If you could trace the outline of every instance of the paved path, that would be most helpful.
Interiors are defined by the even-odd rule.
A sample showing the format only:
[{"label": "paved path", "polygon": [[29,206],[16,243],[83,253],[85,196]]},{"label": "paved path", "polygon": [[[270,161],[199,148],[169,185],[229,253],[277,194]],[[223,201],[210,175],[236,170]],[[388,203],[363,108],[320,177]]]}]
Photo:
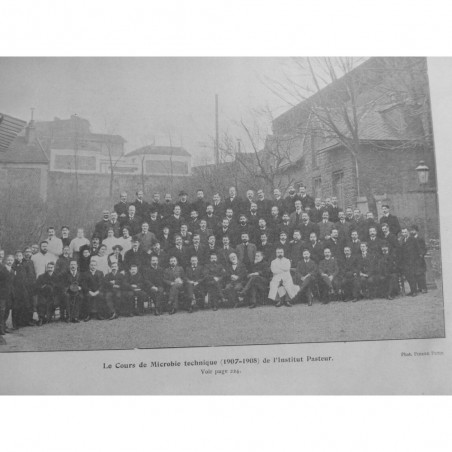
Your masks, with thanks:
[{"label": "paved path", "polygon": [[0,351],[33,351],[119,349],[260,344],[398,339],[444,337],[445,333],[442,296],[439,290],[434,290],[425,295],[399,298],[392,300],[365,300],[355,303],[334,302],[327,305],[315,304],[311,307],[303,304],[290,307],[263,306],[252,310],[245,308],[201,311],[191,314],[181,312],[174,315],[150,316],[117,319],[113,321],[93,321],[77,324],[67,324],[58,322],[40,327],[27,327],[5,336],[6,344],[0,344]]}]

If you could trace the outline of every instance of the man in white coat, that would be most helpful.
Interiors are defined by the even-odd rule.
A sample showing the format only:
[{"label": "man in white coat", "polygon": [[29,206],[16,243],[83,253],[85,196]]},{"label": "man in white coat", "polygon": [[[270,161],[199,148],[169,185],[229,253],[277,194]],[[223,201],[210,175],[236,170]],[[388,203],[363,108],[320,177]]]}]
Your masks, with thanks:
[{"label": "man in white coat", "polygon": [[[289,299],[285,301],[286,306],[291,306],[290,299],[293,299],[298,293],[300,288],[293,283],[291,272],[290,274],[291,263],[289,259],[284,257],[284,249],[281,247],[276,247],[276,258],[271,263],[271,270],[273,274],[273,278],[270,282],[270,288],[268,298],[274,302],[278,293],[281,299],[287,292]],[[277,307],[281,306],[281,301],[276,304]]]}]

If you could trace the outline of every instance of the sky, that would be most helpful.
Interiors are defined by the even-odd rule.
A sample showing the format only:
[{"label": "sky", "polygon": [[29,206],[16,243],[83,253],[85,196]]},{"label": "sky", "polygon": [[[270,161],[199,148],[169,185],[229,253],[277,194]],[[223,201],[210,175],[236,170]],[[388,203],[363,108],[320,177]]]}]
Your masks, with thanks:
[{"label": "sky", "polygon": [[90,120],[92,132],[120,134],[126,139],[126,153],[147,144],[166,145],[182,145],[191,153],[195,164],[205,163],[213,155],[212,142],[215,132],[215,94],[219,95],[219,120],[220,136],[227,133],[233,137],[240,137],[245,151],[250,149],[245,136],[238,124],[242,119],[248,124],[253,124],[257,120],[261,131],[270,133],[268,117],[256,112],[268,107],[275,117],[288,109],[289,105],[276,96],[263,82],[266,78],[282,80],[284,69],[291,65],[288,58],[185,58],[0,58],[0,111],[25,120],[30,118],[30,108],[35,107],[35,120],[68,119],[73,113]]}]

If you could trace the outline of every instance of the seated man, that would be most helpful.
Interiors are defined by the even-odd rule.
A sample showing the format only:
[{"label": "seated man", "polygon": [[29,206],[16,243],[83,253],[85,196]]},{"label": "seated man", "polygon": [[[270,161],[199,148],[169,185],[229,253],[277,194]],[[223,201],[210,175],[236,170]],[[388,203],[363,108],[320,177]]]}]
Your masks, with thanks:
[{"label": "seated man", "polygon": [[82,292],[82,276],[78,268],[77,260],[73,258],[70,260],[69,269],[61,275],[60,280],[61,286],[65,297],[66,315],[66,322],[79,323],[80,309],[82,302],[83,293]]},{"label": "seated man", "polygon": [[326,287],[328,290],[328,295],[324,302],[324,303],[328,303],[333,295],[337,295],[339,287],[337,276],[339,271],[339,269],[337,261],[332,255],[330,248],[324,248],[324,259],[320,261],[319,268],[320,280],[319,278],[320,288]]},{"label": "seated man", "polygon": [[217,262],[217,255],[215,251],[210,252],[210,258],[208,263],[204,267],[204,282],[205,288],[207,292],[208,298],[208,302],[212,307],[215,312],[218,308],[218,303],[220,298],[222,298],[222,286],[223,280],[226,276],[226,272],[225,268],[221,264]]},{"label": "seated man", "polygon": [[38,324],[40,326],[44,323],[50,322],[53,316],[55,310],[57,289],[58,281],[57,276],[54,271],[55,267],[54,262],[49,262],[46,266],[46,270],[44,274],[40,275],[37,279],[35,284],[35,288],[37,295],[37,312],[39,317]]},{"label": "seated man", "polygon": [[340,286],[340,291],[343,293],[344,301],[357,301],[360,288],[358,276],[358,264],[357,257],[352,254],[351,246],[348,245],[344,247],[344,256],[339,267],[338,279]]},{"label": "seated man", "polygon": [[296,274],[296,281],[300,281],[300,296],[304,291],[307,294],[308,306],[312,306],[312,288],[315,283],[317,278],[318,272],[317,264],[310,258],[310,252],[307,248],[303,251],[302,258],[297,265]]},{"label": "seated man", "polygon": [[[291,306],[290,299],[292,299],[296,296],[299,291],[300,287],[294,284],[290,270],[291,264],[290,260],[284,257],[284,248],[277,245],[276,252],[276,258],[271,263],[271,271],[273,275],[270,284],[268,299],[275,303],[277,295],[281,297],[287,294],[289,299],[285,301],[286,306]],[[276,303],[275,307],[281,307],[281,300]]]},{"label": "seated man", "polygon": [[268,262],[264,261],[264,256],[262,251],[256,251],[254,262],[250,268],[250,272],[247,276],[248,280],[245,286],[239,295],[241,296],[245,296],[249,294],[250,300],[249,308],[255,308],[256,306],[258,297],[263,300],[265,299],[265,293],[267,293],[270,277],[271,276],[270,269]]},{"label": "seated man", "polygon": [[389,244],[384,242],[383,241],[382,248],[382,255],[378,263],[380,269],[379,273],[381,278],[380,283],[381,283],[382,295],[386,297],[389,300],[393,300],[393,296],[398,290],[398,266],[396,258],[394,254],[389,252]]},{"label": "seated man", "polygon": [[102,291],[104,276],[102,272],[97,269],[97,263],[95,260],[91,260],[88,271],[83,274],[82,282],[82,286],[84,294],[83,319],[86,322],[94,318],[98,320],[103,320],[102,313],[104,300]]},{"label": "seated man", "polygon": [[142,273],[139,270],[138,265],[132,264],[129,271],[125,275],[125,281],[127,288],[127,292],[124,294],[127,299],[128,297],[128,304],[129,308],[133,314],[140,316],[144,314],[144,303],[148,296],[146,292],[147,285]]},{"label": "seated man", "polygon": [[190,265],[186,269],[186,274],[185,272],[186,280],[185,282],[186,286],[186,293],[190,304],[188,312],[192,313],[194,308],[197,304],[197,300],[201,300],[206,296],[203,289],[204,273],[202,266],[198,262],[198,257],[194,255],[190,260]]},{"label": "seated man", "polygon": [[169,304],[171,308],[170,315],[176,313],[179,307],[179,298],[183,291],[184,286],[185,274],[183,269],[180,265],[179,267],[177,259],[175,256],[171,256],[169,260],[169,267],[164,270],[164,281],[169,290]]},{"label": "seated man", "polygon": [[378,269],[376,265],[376,258],[368,252],[368,247],[366,242],[361,242],[360,246],[361,252],[357,259],[358,263],[359,279],[362,297],[370,298],[372,299],[375,295],[375,289],[378,282]]},{"label": "seated man", "polygon": [[[148,294],[150,297],[155,316],[159,316],[161,312],[161,307],[163,299],[165,282],[164,281],[164,269],[158,264],[160,263],[158,254],[155,254],[151,256],[150,266],[145,273],[144,277],[147,284]],[[163,260],[163,262],[166,262],[166,256]]]},{"label": "seated man", "polygon": [[226,268],[225,286],[224,292],[229,303],[235,307],[238,307],[239,304],[238,293],[243,289],[246,278],[247,273],[246,266],[239,262],[236,252],[229,254],[229,264]]}]

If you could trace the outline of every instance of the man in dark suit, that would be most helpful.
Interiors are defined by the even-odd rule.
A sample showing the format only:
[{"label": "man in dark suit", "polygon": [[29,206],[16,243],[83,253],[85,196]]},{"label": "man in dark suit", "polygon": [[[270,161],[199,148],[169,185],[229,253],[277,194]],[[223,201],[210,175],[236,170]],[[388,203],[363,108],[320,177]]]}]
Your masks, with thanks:
[{"label": "man in dark suit", "polygon": [[[217,192],[213,196],[213,202],[211,203],[212,207],[212,213],[218,218],[220,218],[224,216],[225,210],[225,205],[220,196]],[[215,225],[213,226],[208,226],[214,228],[217,226]]]},{"label": "man in dark suit", "polygon": [[239,262],[236,252],[229,255],[229,263],[226,267],[225,286],[224,292],[229,303],[235,307],[237,307],[239,303],[239,293],[243,288],[246,282],[247,270],[245,265]]},{"label": "man in dark suit", "polygon": [[236,250],[230,245],[230,241],[228,236],[224,236],[222,240],[222,244],[223,244],[222,248],[218,249],[217,253],[218,255],[218,259],[219,263],[223,265],[226,268],[230,261],[230,256],[232,253],[236,253]]},{"label": "man in dark suit", "polygon": [[251,264],[249,272],[247,276],[247,281],[243,289],[238,295],[242,297],[249,295],[250,303],[249,307],[254,308],[256,307],[258,299],[265,300],[268,290],[269,282],[271,277],[271,273],[269,263],[263,259],[263,254],[260,250],[255,253],[255,261]]},{"label": "man in dark suit", "polygon": [[[164,271],[157,255],[151,255],[150,267],[146,270],[145,268],[145,273],[144,277],[148,284],[148,293],[153,304],[154,314],[155,316],[159,316],[161,312],[162,303],[163,301],[165,284],[164,279]],[[162,264],[166,267],[166,263]]]},{"label": "man in dark suit", "polygon": [[92,260],[89,265],[89,270],[83,274],[82,281],[82,287],[84,296],[83,319],[86,322],[93,318],[99,320],[103,320],[102,312],[104,299],[102,289],[103,291],[104,276],[102,272],[97,269],[97,261]]},{"label": "man in dark suit", "polygon": [[201,219],[199,223],[199,228],[194,231],[193,239],[195,234],[198,234],[200,238],[200,244],[204,246],[207,245],[209,236],[213,234],[213,230],[208,228],[207,226],[207,222],[205,219]]},{"label": "man in dark suit", "polygon": [[358,265],[359,276],[359,280],[361,292],[364,297],[372,299],[375,295],[375,291],[378,283],[378,259],[375,255],[371,254],[368,250],[368,246],[366,242],[361,242],[360,246],[361,252],[357,259]]},{"label": "man in dark suit", "polygon": [[319,237],[319,226],[309,220],[309,216],[307,212],[303,212],[301,218],[302,218],[302,222],[300,223],[298,227],[301,233],[302,239],[302,240],[306,242],[309,241],[311,233],[315,232],[318,239]]},{"label": "man in dark suit", "polygon": [[320,222],[318,223],[319,231],[319,239],[323,241],[330,238],[331,236],[331,232],[334,226],[334,222],[333,224],[329,219],[329,212],[325,210],[322,214],[322,218]]},{"label": "man in dark suit", "polygon": [[121,223],[121,229],[125,228],[123,227],[128,227],[129,230],[131,235],[133,236],[137,234],[141,231],[141,227],[142,219],[138,216],[136,214],[136,209],[135,205],[131,204],[128,209],[128,213],[127,217],[124,218]]},{"label": "man in dark suit", "polygon": [[349,246],[353,255],[357,256],[361,254],[361,249],[360,247],[361,241],[359,240],[358,231],[354,230],[352,230],[350,234],[351,234],[351,238],[348,242],[348,246]]},{"label": "man in dark suit", "polygon": [[224,201],[224,206],[225,210],[229,208],[231,208],[236,215],[244,212],[242,210],[243,208],[242,202],[241,200],[237,195],[236,188],[234,187],[230,187],[229,190],[229,195]]},{"label": "man in dark suit", "polygon": [[368,234],[368,232],[366,229],[366,223],[364,218],[361,213],[360,209],[356,208],[353,213],[352,229],[356,230],[358,233],[359,239],[362,241],[366,241],[366,238]]},{"label": "man in dark suit", "polygon": [[204,303],[205,294],[203,282],[204,282],[204,272],[203,267],[199,264],[197,255],[190,258],[190,265],[187,266],[185,273],[186,281],[185,279],[186,294],[190,304],[187,312],[192,313],[198,302]]},{"label": "man in dark suit", "polygon": [[255,255],[257,250],[255,244],[249,242],[249,233],[243,232],[241,236],[241,243],[236,247],[236,251],[239,262],[243,263],[248,271],[249,271],[251,267],[255,260]]},{"label": "man in dark suit", "polygon": [[188,194],[184,191],[183,190],[179,192],[179,202],[176,204],[180,207],[181,211],[181,215],[184,219],[188,219],[190,215],[191,209],[191,204],[188,200]]},{"label": "man in dark suit", "polygon": [[369,254],[370,254],[378,258],[382,255],[381,254],[382,241],[377,235],[377,229],[373,226],[369,228],[369,238],[367,242],[368,250]]},{"label": "man in dark suit", "polygon": [[388,244],[390,254],[394,254],[397,259],[398,255],[399,242],[396,236],[390,232],[389,227],[386,223],[382,223],[381,227],[382,231],[382,240]]},{"label": "man in dark suit", "polygon": [[148,294],[147,295],[148,283],[144,278],[143,269],[139,269],[136,265],[132,265],[129,270],[125,275],[124,297],[128,302],[129,312],[139,316],[144,315],[144,302],[147,300]]},{"label": "man in dark suit", "polygon": [[168,302],[170,306],[170,315],[175,314],[179,307],[179,298],[183,293],[185,277],[185,273],[183,268],[178,264],[177,257],[171,255],[169,261],[169,267],[165,269],[163,274],[164,282],[169,292],[169,298]]},{"label": "man in dark suit", "polygon": [[160,233],[162,225],[162,222],[158,211],[153,207],[151,207],[150,212],[150,218],[148,222],[149,226],[149,231],[153,233],[156,237]]},{"label": "man in dark suit", "polygon": [[141,232],[135,235],[134,239],[138,240],[140,244],[140,249],[149,254],[150,254],[152,247],[157,241],[157,239],[154,233],[149,231],[149,226],[148,222],[144,222],[141,226]]},{"label": "man in dark suit", "polygon": [[353,256],[350,245],[346,245],[344,248],[344,256],[339,265],[338,281],[342,292],[344,296],[344,301],[350,300],[354,302],[357,301],[360,289],[359,282],[359,267],[356,255]]},{"label": "man in dark suit", "polygon": [[170,257],[173,256],[177,258],[178,265],[184,268],[189,264],[189,249],[183,243],[181,235],[175,235],[175,246],[168,250],[168,254]]},{"label": "man in dark suit", "polygon": [[402,271],[410,287],[410,296],[415,296],[418,294],[416,277],[419,273],[420,269],[420,259],[421,251],[419,247],[419,243],[411,233],[407,230],[409,229],[405,227],[401,229],[402,236],[400,250],[400,262]]},{"label": "man in dark suit", "polygon": [[288,212],[290,216],[290,214],[295,211],[295,203],[299,198],[294,187],[290,186],[288,190],[288,194],[284,200],[285,206],[284,210]]},{"label": "man in dark suit", "polygon": [[109,227],[110,219],[110,214],[109,210],[104,210],[103,213],[103,219],[97,223],[95,225],[93,236],[95,236],[99,237],[101,241],[105,239],[107,236],[107,232]]},{"label": "man in dark suit", "polygon": [[324,297],[323,303],[328,303],[331,299],[332,296],[337,295],[339,288],[339,283],[337,277],[339,270],[338,262],[336,258],[332,256],[331,250],[327,247],[325,247],[324,252],[324,259],[321,260],[319,264],[319,287],[321,291],[324,288],[326,288],[328,292],[327,297]]},{"label": "man in dark suit", "polygon": [[142,250],[139,242],[135,237],[132,241],[132,248],[125,253],[124,258],[123,267],[125,271],[129,271],[132,264],[138,265],[138,268],[142,268],[148,264],[148,254],[143,250]]},{"label": "man in dark suit", "polygon": [[192,203],[191,210],[192,212],[193,210],[197,211],[199,215],[204,215],[206,211],[207,205],[208,204],[204,197],[204,192],[202,189],[198,189],[197,192],[197,199]]},{"label": "man in dark suit", "polygon": [[235,228],[234,233],[235,231],[234,238],[234,243],[238,244],[241,243],[241,237],[243,233],[247,233],[251,241],[252,240],[253,240],[255,236],[255,230],[254,226],[249,224],[248,221],[247,216],[244,214],[240,214],[239,219],[239,221]]},{"label": "man in dark suit", "polygon": [[154,193],[153,195],[153,199],[151,203],[149,209],[151,215],[153,213],[151,212],[156,212],[158,220],[159,219],[161,219],[163,212],[163,206],[160,200],[160,193]]},{"label": "man in dark suit", "polygon": [[142,190],[138,190],[136,193],[136,198],[132,205],[134,205],[135,206],[136,216],[144,220],[148,218],[149,214],[150,207],[148,203],[144,200],[144,194]]},{"label": "man in dark suit", "polygon": [[119,218],[120,222],[121,221],[127,217],[129,204],[127,201],[127,193],[123,191],[120,195],[120,202],[114,205],[114,210],[117,214]]},{"label": "man in dark suit", "polygon": [[332,228],[330,239],[323,241],[324,249],[328,247],[331,251],[331,255],[337,259],[337,258],[341,258],[343,255],[343,249],[345,245],[345,241],[340,238],[339,235],[338,229],[335,227]]},{"label": "man in dark suit", "polygon": [[188,231],[192,234],[200,228],[200,222],[199,213],[197,210],[192,208],[191,212],[190,213],[190,218],[188,222],[187,221]]},{"label": "man in dark suit", "polygon": [[381,225],[382,224],[384,223],[388,224],[390,232],[396,236],[396,238],[401,230],[400,224],[398,219],[397,216],[390,214],[390,209],[389,205],[385,204],[382,207],[382,214],[383,214],[379,221]]},{"label": "man in dark suit", "polygon": [[172,195],[168,193],[166,193],[164,203],[162,204],[161,213],[162,219],[165,219],[171,215],[172,215],[174,209],[174,205],[172,201]]},{"label": "man in dark suit", "polygon": [[215,236],[217,241],[221,243],[223,238],[223,237],[227,236],[231,242],[234,242],[235,236],[234,238],[235,233],[234,229],[232,227],[229,223],[229,220],[225,217],[222,221],[221,225],[215,232],[214,230]]},{"label": "man in dark suit", "polygon": [[345,212],[343,210],[339,210],[338,215],[338,220],[335,224],[335,226],[338,230],[338,235],[340,239],[344,242],[348,242],[350,239],[351,226],[351,222],[347,221],[345,216]]},{"label": "man in dark suit", "polygon": [[316,263],[312,260],[309,250],[305,249],[303,252],[303,257],[299,262],[296,269],[295,275],[294,282],[300,286],[299,296],[306,292],[308,302],[308,306],[312,306],[312,288],[315,283],[317,279],[318,271],[318,267]]},{"label": "man in dark suit", "polygon": [[314,207],[310,209],[309,216],[310,214],[310,220],[315,223],[319,223],[322,219],[322,215],[325,210],[321,205],[321,198],[316,197],[314,203]]},{"label": "man in dark suit", "polygon": [[191,262],[191,257],[195,256],[199,259],[198,260],[199,265],[204,265],[208,260],[208,256],[206,252],[206,247],[200,243],[200,236],[197,232],[193,236],[193,238],[192,245],[188,247],[188,258]]},{"label": "man in dark suit", "polygon": [[[126,277],[119,270],[118,262],[112,262],[111,267],[111,272],[106,275],[103,280],[103,293],[108,311],[108,319],[112,320],[118,317],[118,313],[127,316],[132,316],[132,311],[130,301],[130,287],[126,282]],[[130,269],[134,266],[136,267],[136,264],[131,264]]]},{"label": "man in dark suit", "polygon": [[210,258],[208,263],[204,267],[204,283],[208,298],[208,302],[212,307],[215,312],[218,308],[218,303],[220,298],[222,298],[222,289],[223,281],[226,275],[226,271],[223,265],[219,264],[217,260],[217,255],[215,251],[210,252]]},{"label": "man in dark suit", "polygon": [[314,207],[314,202],[313,198],[309,195],[307,194],[306,187],[303,183],[299,186],[298,197],[302,203],[303,208],[305,211],[307,207],[311,209]]},{"label": "man in dark suit", "polygon": [[318,265],[318,264],[323,257],[324,257],[323,246],[322,242],[318,240],[317,234],[315,232],[311,232],[311,233],[309,237],[309,242],[306,243],[306,249],[309,250],[310,254],[310,258]]},{"label": "man in dark suit", "polygon": [[269,262],[274,258],[275,252],[273,245],[269,242],[267,233],[264,233],[260,235],[260,239],[258,243],[256,244],[257,250],[262,252],[264,257],[265,261]]},{"label": "man in dark suit", "polygon": [[382,287],[382,293],[387,299],[392,300],[394,295],[398,290],[398,266],[397,261],[395,255],[390,253],[388,243],[383,242],[382,247],[382,254],[379,260],[379,274],[381,279],[380,283]]},{"label": "man in dark suit", "polygon": [[83,296],[82,289],[82,275],[78,269],[78,264],[76,259],[70,259],[69,269],[60,276],[60,283],[65,297],[66,315],[66,322],[79,323],[80,311]]},{"label": "man in dark suit", "polygon": [[302,258],[302,254],[305,247],[305,243],[301,241],[301,233],[297,228],[293,232],[293,239],[290,243],[290,246],[288,251],[287,258],[289,258],[291,262],[291,268],[294,269],[297,267],[298,263]]},{"label": "man in dark suit", "polygon": [[381,226],[378,222],[375,221],[374,217],[373,212],[368,212],[366,213],[365,226],[365,234],[367,234],[364,240],[368,241],[370,237],[369,233],[369,229],[373,227],[376,231],[377,233],[377,237],[380,238],[382,237],[382,233]]},{"label": "man in dark suit", "polygon": [[166,218],[165,223],[168,227],[170,231],[170,235],[172,235],[180,233],[180,229],[182,224],[185,222],[184,218],[181,213],[181,208],[179,204],[175,204],[173,211],[173,214]]},{"label": "man in dark suit", "polygon": [[263,189],[259,189],[257,192],[257,198],[256,203],[258,208],[258,212],[260,216],[267,219],[270,215],[270,207],[271,205],[269,200],[265,199],[265,195]]},{"label": "man in dark suit", "polygon": [[[12,267],[14,262],[14,256],[6,256],[5,265],[0,264],[0,335],[11,332],[6,327],[6,321],[9,315],[13,302],[14,271]],[[40,276],[47,275],[47,272]],[[47,268],[49,268],[49,264],[47,264]],[[52,265],[52,273],[53,271],[53,263]],[[47,278],[41,278],[41,280],[46,279]]]},{"label": "man in dark suit", "polygon": [[[216,230],[220,222],[220,217],[215,214],[214,213],[214,207],[212,204],[208,204],[206,208],[206,210],[205,214],[201,212],[201,217],[206,221],[206,225],[207,229],[214,231]],[[222,208],[218,210],[222,212]]]},{"label": "man in dark suit", "polygon": [[419,236],[419,229],[416,225],[410,226],[410,232],[411,236],[415,238],[418,243],[419,251],[419,263],[418,272],[416,276],[418,291],[423,293],[427,293],[426,274],[426,267],[425,256],[427,253],[427,249],[426,244],[424,238]]},{"label": "man in dark suit", "polygon": [[54,262],[49,262],[46,267],[46,272],[38,277],[35,285],[37,296],[37,312],[39,317],[38,324],[39,326],[43,324],[51,321],[55,310],[56,302],[56,297],[58,282],[59,282],[57,276],[54,271],[55,267]]},{"label": "man in dark suit", "polygon": [[331,204],[327,203],[326,208],[328,210],[329,214],[330,222],[331,220],[334,224],[335,223],[339,221],[339,217],[338,215],[340,208],[338,205],[338,200],[336,196],[331,197]]},{"label": "man in dark suit", "polygon": [[286,205],[285,201],[282,197],[280,189],[276,188],[273,191],[273,198],[271,201],[271,207],[278,207],[280,217],[285,210],[286,209]]},{"label": "man in dark suit", "polygon": [[[290,226],[292,230],[292,232],[295,228],[299,229],[303,220],[303,215],[302,204],[300,200],[296,200],[295,203],[295,207],[294,211],[290,214]],[[309,217],[307,213],[306,214],[305,221],[309,221]]]}]

